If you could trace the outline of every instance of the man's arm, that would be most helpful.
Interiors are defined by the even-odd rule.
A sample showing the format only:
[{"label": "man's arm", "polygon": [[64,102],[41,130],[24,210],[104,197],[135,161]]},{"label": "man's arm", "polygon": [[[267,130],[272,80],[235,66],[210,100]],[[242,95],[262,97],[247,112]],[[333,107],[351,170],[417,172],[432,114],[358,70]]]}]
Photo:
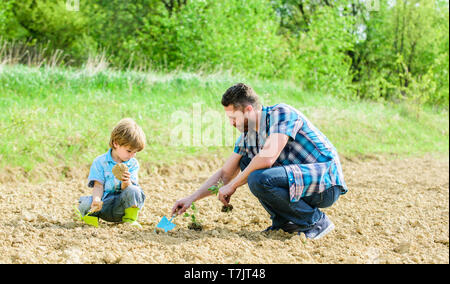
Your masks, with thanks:
[{"label": "man's arm", "polygon": [[212,194],[208,189],[214,185],[215,185],[221,180],[226,184],[230,182],[237,174],[239,170],[239,162],[242,156],[235,153],[232,154],[225,163],[223,167],[219,170],[204,183],[193,195],[194,199],[193,201],[196,201]]},{"label": "man's arm", "polygon": [[228,184],[240,171],[240,161],[242,157],[242,156],[238,154],[233,152],[232,154],[225,163],[221,170],[222,170],[222,174],[221,177],[224,184]]},{"label": "man's arm", "polygon": [[177,201],[173,207],[171,215],[174,215],[176,211],[178,215],[185,212],[190,206],[194,202],[212,194],[212,192],[208,190],[211,186],[216,185],[221,179],[225,184],[230,182],[236,175],[239,171],[239,163],[242,156],[233,152],[221,169],[211,176],[205,183],[201,185],[199,189],[187,197]]},{"label": "man's arm", "polygon": [[270,168],[275,162],[286,145],[289,139],[287,135],[278,133],[274,133],[269,136],[265,144],[263,149],[254,157],[244,171],[239,174],[225,186],[222,187],[219,191],[219,200],[221,200],[224,205],[228,205],[229,197],[234,193],[237,188],[242,185],[247,183],[247,179],[250,174],[254,171],[260,169]]}]

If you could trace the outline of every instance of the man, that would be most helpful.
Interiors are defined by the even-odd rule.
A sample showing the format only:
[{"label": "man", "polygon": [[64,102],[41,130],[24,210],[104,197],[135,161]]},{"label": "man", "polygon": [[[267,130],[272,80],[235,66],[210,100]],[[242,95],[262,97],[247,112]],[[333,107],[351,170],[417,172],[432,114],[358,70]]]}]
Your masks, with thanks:
[{"label": "man", "polygon": [[257,94],[247,85],[240,83],[229,88],[222,97],[222,104],[231,124],[242,133],[235,145],[234,152],[220,169],[205,182],[199,189],[189,196],[177,201],[172,209],[172,215],[184,213],[193,202],[212,194],[207,190],[221,180],[225,183],[219,190],[218,198],[226,206],[238,187],[247,183],[251,191],[270,215],[273,224],[264,231],[281,229],[291,233],[304,233],[309,239],[317,239],[322,237],[334,228],[334,224],[319,208],[329,207],[343,194],[347,192],[337,151],[328,139],[299,111],[285,104],[266,107],[261,105]]}]

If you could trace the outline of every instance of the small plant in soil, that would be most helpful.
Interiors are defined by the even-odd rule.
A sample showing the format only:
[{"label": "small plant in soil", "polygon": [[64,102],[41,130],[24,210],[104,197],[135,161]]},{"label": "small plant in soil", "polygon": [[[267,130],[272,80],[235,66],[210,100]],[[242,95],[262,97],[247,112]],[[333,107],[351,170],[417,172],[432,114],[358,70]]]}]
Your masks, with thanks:
[{"label": "small plant in soil", "polygon": [[[220,180],[217,185],[214,185],[208,189],[210,191],[216,195],[217,195],[219,190],[224,184],[222,180]],[[224,205],[222,208],[221,212],[227,212],[227,213],[232,211],[233,210],[233,206],[230,204],[228,205]]]},{"label": "small plant in soil", "polygon": [[188,225],[188,228],[192,230],[198,231],[202,231],[203,227],[200,222],[200,221],[197,220],[196,215],[197,213],[198,215],[198,211],[196,207],[194,201],[191,206],[191,208],[193,211],[193,213],[192,214],[184,213],[183,217],[191,217],[192,222]]}]

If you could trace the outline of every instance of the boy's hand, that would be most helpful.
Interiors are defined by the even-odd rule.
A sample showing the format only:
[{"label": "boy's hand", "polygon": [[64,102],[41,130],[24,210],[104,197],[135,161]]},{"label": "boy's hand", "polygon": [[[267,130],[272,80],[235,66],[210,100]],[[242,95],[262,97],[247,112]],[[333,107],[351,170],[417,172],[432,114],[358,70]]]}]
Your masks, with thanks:
[{"label": "boy's hand", "polygon": [[90,212],[96,212],[101,210],[102,208],[103,202],[99,199],[101,198],[95,197],[94,198],[91,204]]},{"label": "boy's hand", "polygon": [[131,175],[129,172],[130,171],[125,171],[123,174],[122,182],[121,187],[122,191],[123,190],[132,184],[130,179]]}]

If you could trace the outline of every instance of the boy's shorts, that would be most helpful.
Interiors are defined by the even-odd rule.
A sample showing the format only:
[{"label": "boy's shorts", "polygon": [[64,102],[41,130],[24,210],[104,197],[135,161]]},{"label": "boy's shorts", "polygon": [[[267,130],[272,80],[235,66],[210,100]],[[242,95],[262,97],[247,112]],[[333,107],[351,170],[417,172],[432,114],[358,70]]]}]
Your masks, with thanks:
[{"label": "boy's shorts", "polygon": [[[125,209],[131,207],[135,206],[140,209],[143,207],[146,196],[141,188],[137,186],[132,185],[119,192],[112,192],[107,195],[103,200],[103,205],[101,210],[97,212],[90,214],[90,216],[98,217],[106,221],[113,222],[122,222],[122,218],[125,213]],[[83,216],[87,214],[90,209],[92,201],[92,196],[82,196],[79,200],[79,210]]]}]

